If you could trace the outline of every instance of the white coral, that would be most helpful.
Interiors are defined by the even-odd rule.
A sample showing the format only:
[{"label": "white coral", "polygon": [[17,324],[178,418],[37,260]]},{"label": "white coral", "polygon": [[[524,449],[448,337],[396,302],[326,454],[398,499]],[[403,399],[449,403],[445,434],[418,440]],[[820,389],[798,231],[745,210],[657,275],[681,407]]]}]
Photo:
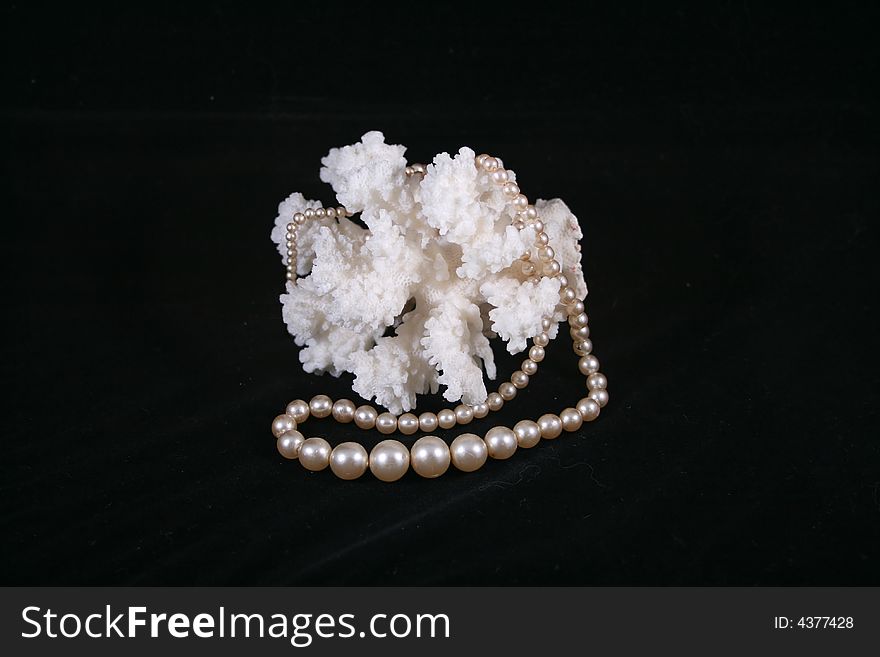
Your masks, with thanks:
[{"label": "white coral", "polygon": [[[353,391],[398,413],[416,408],[416,394],[435,393],[445,385],[444,396],[449,402],[480,403],[488,396],[482,372],[494,380],[496,367],[486,334],[493,332],[506,341],[509,353],[518,353],[526,347],[526,340],[540,331],[542,317],[553,313],[558,321],[565,316],[558,305],[558,280],[527,281],[516,261],[533,244],[534,230],[512,228],[513,215],[501,191],[474,164],[474,151],[464,147],[453,157],[446,153],[436,155],[425,176],[405,176],[404,146],[386,144],[381,132],[369,132],[356,144],[332,150],[322,161],[321,179],[333,186],[338,202],[361,216],[366,229],[347,219],[309,219],[298,231],[298,280],[280,297],[284,321],[301,349],[300,359],[306,372],[354,373]],[[576,218],[560,199],[535,203],[564,271],[581,297],[587,292],[580,265],[580,229]],[[284,234],[295,213],[321,205],[294,193],[280,204],[271,237],[285,259]],[[391,326],[395,335],[384,335]]]}]

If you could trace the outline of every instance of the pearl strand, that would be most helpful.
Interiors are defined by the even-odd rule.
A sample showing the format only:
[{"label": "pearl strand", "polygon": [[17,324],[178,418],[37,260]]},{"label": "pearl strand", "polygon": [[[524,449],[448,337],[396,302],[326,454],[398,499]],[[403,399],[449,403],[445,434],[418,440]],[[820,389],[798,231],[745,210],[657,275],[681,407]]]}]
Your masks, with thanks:
[{"label": "pearl strand", "polygon": [[[430,435],[417,439],[410,449],[397,440],[382,440],[369,453],[357,442],[343,442],[333,449],[323,437],[305,438],[297,427],[311,417],[322,418],[330,416],[339,423],[354,423],[361,429],[376,429],[382,434],[427,432],[467,424],[500,409],[528,384],[544,357],[553,317],[542,318],[542,331],[533,337],[528,356],[517,371],[482,403],[473,406],[464,404],[435,413],[405,414],[380,413],[370,405],[357,406],[348,398],[334,401],[325,395],[317,395],[308,402],[296,399],[271,423],[279,453],[286,458],[299,460],[306,469],[317,472],[328,467],[342,480],[357,479],[369,469],[381,481],[396,481],[410,468],[423,477],[434,478],[444,474],[451,464],[461,471],[472,472],[483,466],[489,457],[500,460],[510,458],[518,448],[532,448],[542,439],[555,439],[564,432],[578,431],[583,423],[595,420],[608,401],[607,378],[599,372],[599,360],[593,355],[587,316],[583,304],[563,273],[536,209],[509,176],[500,159],[484,154],[474,159],[476,167],[488,174],[491,181],[500,187],[515,211],[514,227],[521,231],[528,226],[535,230],[534,248],[539,262],[533,262],[531,249],[520,257],[521,271],[534,283],[542,277],[558,278],[560,303],[566,308],[573,351],[579,356],[578,369],[586,378],[587,396],[556,414],[543,414],[537,421],[521,420],[512,429],[502,426],[492,427],[483,438],[471,433],[460,434],[449,446],[440,438]],[[310,218],[352,216],[347,209],[340,207],[308,209],[294,215],[294,220],[287,225],[287,279],[296,282],[297,231]],[[427,168],[420,163],[405,168],[407,177],[427,175]]]}]

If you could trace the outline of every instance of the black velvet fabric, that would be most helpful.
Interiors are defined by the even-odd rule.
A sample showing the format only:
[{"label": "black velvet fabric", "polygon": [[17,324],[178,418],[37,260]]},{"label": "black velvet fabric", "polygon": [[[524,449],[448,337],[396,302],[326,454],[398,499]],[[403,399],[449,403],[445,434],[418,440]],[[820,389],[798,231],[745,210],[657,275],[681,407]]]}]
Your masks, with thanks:
[{"label": "black velvet fabric", "polygon": [[[201,10],[74,9],[61,16],[19,6],[7,8],[4,186],[4,407],[0,580],[5,584],[880,584],[880,462],[876,344],[877,216],[876,18],[857,6],[827,14],[722,4],[710,9],[621,7],[577,14],[551,7],[509,18],[483,7],[356,8],[306,3],[288,14],[218,3]],[[610,382],[611,403],[591,425],[468,475],[452,471],[438,480],[341,482],[278,457],[268,424],[289,400],[319,393],[351,397],[351,379],[305,375],[279,313],[283,271],[269,235],[278,202],[293,190],[331,202],[331,191],[318,180],[319,157],[375,128],[407,147],[411,162],[466,145],[502,156],[532,198],[562,197],[581,220],[594,349]],[[469,427],[479,431],[571,405],[585,393],[565,330],[530,386],[502,412]],[[335,441],[373,436],[323,420],[306,427]],[[495,345],[500,372],[506,377],[521,362]]]}]

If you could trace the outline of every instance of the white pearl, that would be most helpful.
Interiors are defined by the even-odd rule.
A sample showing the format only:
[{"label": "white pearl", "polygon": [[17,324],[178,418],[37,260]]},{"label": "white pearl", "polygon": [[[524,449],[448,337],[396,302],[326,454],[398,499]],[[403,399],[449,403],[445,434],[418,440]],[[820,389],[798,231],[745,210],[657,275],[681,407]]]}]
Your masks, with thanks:
[{"label": "white pearl", "polygon": [[574,328],[580,328],[588,326],[588,317],[585,312],[580,314],[569,316],[569,322],[570,326]]},{"label": "white pearl", "polygon": [[525,359],[521,364],[520,368],[522,372],[529,376],[532,376],[536,374],[538,369],[538,363],[529,359]]},{"label": "white pearl", "polygon": [[304,215],[306,219],[310,219],[314,217],[315,215],[315,210],[311,208],[307,208],[309,209],[304,210]]},{"label": "white pearl", "polygon": [[583,419],[580,413],[577,409],[569,407],[564,409],[559,416],[564,430],[568,432],[574,432],[581,428],[583,421]]},{"label": "white pearl", "polygon": [[583,301],[578,300],[572,304],[570,304],[569,308],[569,312],[572,314],[577,315],[581,313],[585,312],[585,307]]},{"label": "white pearl", "polygon": [[276,438],[286,432],[297,428],[297,422],[292,416],[285,414],[276,416],[272,423],[272,433]]},{"label": "white pearl", "polygon": [[535,264],[529,261],[521,262],[521,268],[523,275],[530,276],[535,273],[536,269]]},{"label": "white pearl", "polygon": [[325,214],[327,218],[331,218],[332,219],[336,217],[336,212],[335,208],[331,207],[325,209]]},{"label": "white pearl", "polygon": [[560,290],[559,297],[560,295],[560,300],[563,304],[568,305],[572,303],[577,300],[576,294],[575,290],[570,287],[566,286]]},{"label": "white pearl", "polygon": [[355,424],[360,428],[366,430],[373,429],[375,426],[378,413],[374,407],[367,405],[362,405],[356,409],[354,419]]},{"label": "white pearl", "polygon": [[542,261],[547,262],[552,261],[555,256],[555,252],[553,248],[549,246],[543,246],[538,251],[538,256]]},{"label": "white pearl", "polygon": [[330,457],[330,467],[334,474],[341,479],[346,480],[353,480],[358,478],[363,475],[368,466],[368,454],[365,448],[360,444],[356,442],[345,442],[340,444],[332,450]]},{"label": "white pearl", "polygon": [[513,206],[518,210],[521,210],[528,206],[529,202],[527,197],[521,194],[519,194],[513,198],[512,201]]},{"label": "white pearl", "polygon": [[416,441],[411,448],[411,466],[416,473],[425,478],[435,478],[441,476],[448,468],[451,458],[449,448],[443,440],[435,436],[424,436]]},{"label": "white pearl", "polygon": [[502,169],[498,169],[491,174],[491,178],[494,183],[499,184],[503,184],[507,182],[508,178],[508,174],[506,170]]},{"label": "white pearl", "polygon": [[299,423],[305,422],[308,419],[310,412],[308,403],[300,399],[296,399],[288,404],[286,410],[286,414],[290,415]]},{"label": "white pearl", "polygon": [[301,224],[305,221],[305,217],[301,212],[300,214],[299,212],[294,214],[293,218],[295,224]]},{"label": "white pearl", "polygon": [[324,208],[316,208],[315,211],[315,217],[320,219],[321,218],[325,217],[326,213]]},{"label": "white pearl", "polygon": [[589,354],[592,350],[592,342],[588,339],[585,340],[577,341],[573,344],[573,349],[577,355],[582,356]]},{"label": "white pearl", "polygon": [[516,183],[512,182],[508,182],[504,184],[503,189],[504,194],[510,197],[516,197],[520,192],[520,188]]},{"label": "white pearl", "polygon": [[542,220],[537,219],[539,220],[534,221],[533,226],[534,229],[537,235],[538,234],[543,233],[545,226]]},{"label": "white pearl", "polygon": [[483,402],[484,403],[474,404],[473,409],[474,418],[480,419],[486,417],[488,414],[490,409],[487,403]]},{"label": "white pearl", "polygon": [[542,328],[544,331],[548,331],[551,327],[553,324],[552,318],[544,317],[542,320],[541,325],[542,323]]},{"label": "white pearl", "polygon": [[541,362],[545,357],[545,351],[544,347],[537,345],[533,345],[529,351],[529,358],[537,363]]},{"label": "white pearl", "polygon": [[311,415],[317,418],[325,418],[331,415],[333,403],[329,397],[325,395],[316,395],[311,399],[309,404]]},{"label": "white pearl", "polygon": [[570,328],[570,335],[573,340],[581,341],[586,340],[590,337],[590,330],[589,326],[575,327]]},{"label": "white pearl", "polygon": [[539,247],[539,248],[545,246],[549,243],[549,238],[546,234],[542,232],[538,232],[535,238],[535,245]]},{"label": "white pearl", "polygon": [[595,400],[588,397],[580,399],[576,407],[585,422],[593,421],[599,416],[601,408]]},{"label": "white pearl", "polygon": [[607,379],[604,374],[598,373],[600,372],[596,372],[588,376],[587,381],[587,387],[592,390],[595,389],[603,389],[607,388]]},{"label": "white pearl", "polygon": [[578,364],[578,368],[583,375],[588,376],[598,371],[599,367],[599,362],[595,355],[589,354],[580,358]]},{"label": "white pearl", "polygon": [[483,159],[482,163],[482,167],[484,171],[489,172],[493,172],[498,169],[498,163],[496,158],[490,156]]},{"label": "white pearl", "polygon": [[482,167],[484,161],[490,157],[490,155],[484,153],[475,157],[475,162],[476,166],[481,167]]},{"label": "white pearl", "polygon": [[376,420],[376,427],[379,432],[386,435],[393,433],[397,430],[397,417],[393,414],[389,412],[384,412],[379,414]]},{"label": "white pearl", "polygon": [[488,394],[487,400],[487,404],[490,410],[494,412],[500,410],[504,404],[504,400],[499,393],[493,392]]},{"label": "white pearl", "polygon": [[277,440],[276,445],[278,452],[285,458],[290,459],[294,459],[298,458],[300,448],[304,440],[303,434],[296,430],[289,430],[280,435]]},{"label": "white pearl", "polygon": [[438,423],[439,427],[443,429],[449,429],[456,425],[456,417],[454,411],[450,409],[443,409],[437,413]]},{"label": "white pearl", "polygon": [[516,370],[511,376],[510,382],[518,389],[523,389],[528,386],[529,381],[529,377],[526,373],[521,370]]},{"label": "white pearl", "polygon": [[470,423],[474,417],[473,407],[463,404],[456,407],[454,411],[457,423],[463,425]]},{"label": "white pearl", "polygon": [[525,210],[524,213],[526,217],[529,221],[534,221],[538,216],[536,208],[532,205],[528,205]]},{"label": "white pearl", "polygon": [[341,206],[340,206],[336,208],[337,217],[341,218],[345,218],[349,214],[345,208]]},{"label": "white pearl", "polygon": [[404,413],[399,417],[397,422],[399,431],[405,435],[411,435],[415,433],[419,430],[419,418],[411,413]]},{"label": "white pearl", "polygon": [[551,277],[555,276],[560,273],[561,269],[559,262],[554,260],[555,261],[548,262],[543,265],[542,272],[544,276]]},{"label": "white pearl", "polygon": [[353,422],[356,409],[355,404],[350,400],[346,399],[342,399],[337,401],[333,404],[332,411],[332,417],[338,422],[343,424]]},{"label": "white pearl", "polygon": [[515,425],[513,430],[516,437],[518,446],[524,448],[530,448],[535,446],[541,439],[541,432],[540,428],[536,422],[529,420],[522,420]]},{"label": "white pearl", "polygon": [[588,396],[597,403],[600,407],[604,407],[608,403],[609,399],[609,395],[607,391],[608,390],[600,389],[591,390]]},{"label": "white pearl", "polygon": [[396,481],[403,477],[410,465],[410,452],[401,442],[394,440],[384,440],[375,445],[369,456],[369,468],[376,478],[384,482],[391,482]]},{"label": "white pearl", "polygon": [[299,452],[299,461],[305,468],[311,471],[319,471],[324,469],[328,466],[331,452],[331,448],[328,442],[322,438],[316,437],[305,439],[300,447]]},{"label": "white pearl", "polygon": [[546,347],[549,343],[549,337],[546,332],[542,332],[532,338],[534,344],[541,347]]},{"label": "white pearl", "polygon": [[537,422],[541,430],[542,437],[545,439],[556,439],[562,432],[562,423],[560,418],[554,414],[545,414],[540,417]]},{"label": "white pearl", "polygon": [[496,426],[489,430],[484,438],[488,451],[488,455],[494,459],[502,460],[508,458],[513,455],[517,448],[517,439],[514,431],[507,427],[501,426]]},{"label": "white pearl", "polygon": [[511,382],[505,382],[499,385],[498,392],[504,401],[509,401],[515,398],[517,393],[517,389]]},{"label": "white pearl", "polygon": [[431,412],[424,412],[419,417],[419,426],[421,431],[428,432],[435,431],[439,425],[438,419],[436,414]]},{"label": "white pearl", "polygon": [[483,439],[476,435],[471,433],[467,433],[459,436],[454,439],[450,447],[451,459],[452,464],[458,469],[464,472],[472,472],[477,470],[485,464],[488,454],[488,449],[486,444]]}]

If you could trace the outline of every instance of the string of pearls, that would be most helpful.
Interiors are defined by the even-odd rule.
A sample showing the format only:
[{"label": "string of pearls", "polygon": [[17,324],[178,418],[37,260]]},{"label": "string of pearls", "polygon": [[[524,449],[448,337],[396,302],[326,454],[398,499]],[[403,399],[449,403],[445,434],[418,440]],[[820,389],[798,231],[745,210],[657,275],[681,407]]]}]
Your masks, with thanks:
[{"label": "string of pearls", "polygon": [[[475,165],[487,173],[494,184],[499,185],[514,210],[514,227],[521,231],[528,226],[535,231],[534,247],[522,255],[518,265],[530,281],[537,282],[541,277],[558,278],[560,303],[566,310],[573,350],[578,357],[578,369],[586,378],[586,394],[575,406],[542,415],[537,420],[523,419],[512,427],[495,426],[482,437],[472,433],[462,433],[449,444],[437,436],[427,435],[417,439],[409,449],[401,441],[390,439],[381,441],[369,452],[358,442],[344,442],[333,447],[322,437],[305,438],[298,428],[310,418],[331,418],[342,424],[352,423],[364,430],[375,429],[385,435],[400,433],[406,436],[464,425],[498,411],[528,385],[544,358],[553,318],[542,318],[542,331],[533,337],[527,357],[516,371],[480,404],[472,405],[463,404],[434,413],[380,413],[371,405],[357,406],[349,399],[332,400],[326,395],[315,395],[309,402],[299,399],[290,402],[283,413],[272,421],[272,430],[279,453],[287,459],[298,460],[309,471],[321,471],[328,467],[342,480],[356,480],[369,469],[378,479],[388,482],[399,480],[411,468],[422,477],[435,478],[445,473],[451,464],[461,471],[472,472],[482,467],[489,458],[501,460],[509,458],[520,448],[533,448],[541,439],[553,440],[565,432],[576,432],[584,423],[595,420],[609,400],[606,376],[599,371],[599,361],[593,354],[587,315],[583,303],[562,271],[536,209],[509,176],[500,159],[484,154],[475,158]],[[286,277],[296,283],[297,232],[309,219],[353,216],[345,207],[327,208],[320,207],[295,214],[286,232]],[[406,176],[425,176],[427,171],[423,164],[413,164],[405,169]]]}]

